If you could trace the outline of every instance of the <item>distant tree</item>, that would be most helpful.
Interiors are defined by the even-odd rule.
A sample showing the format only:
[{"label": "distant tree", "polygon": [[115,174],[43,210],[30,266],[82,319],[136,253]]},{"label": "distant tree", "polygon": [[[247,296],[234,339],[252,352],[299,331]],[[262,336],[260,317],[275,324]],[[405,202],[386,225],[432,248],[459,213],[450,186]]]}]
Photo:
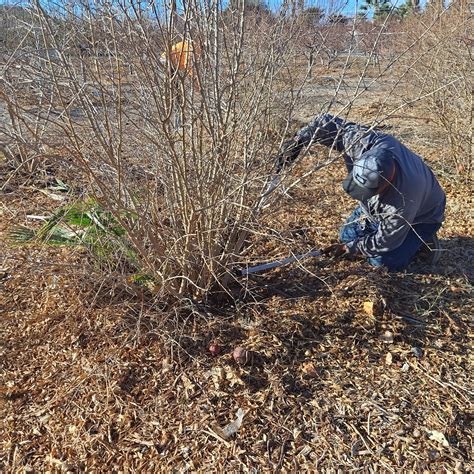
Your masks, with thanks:
[{"label": "distant tree", "polygon": [[344,25],[348,23],[350,19],[346,16],[342,14],[332,14],[327,17],[328,23],[335,24],[340,24]]},{"label": "distant tree", "polygon": [[[245,11],[247,15],[252,15],[256,17],[269,17],[273,15],[267,4],[265,0],[244,0]],[[230,0],[228,5],[224,12],[229,11],[236,11],[243,6],[241,0]]]},{"label": "distant tree", "polygon": [[[244,0],[244,4],[246,8],[247,9],[256,10],[269,11],[268,7],[265,1],[266,0]],[[241,0],[230,0],[229,5],[230,8],[234,9],[238,9],[241,4]]]},{"label": "distant tree", "polygon": [[379,7],[378,18],[384,18],[391,13],[394,9],[393,5],[388,1],[381,1],[383,2],[379,2]]},{"label": "distant tree", "polygon": [[302,20],[302,26],[303,28],[301,36],[301,40],[303,48],[303,53],[307,60],[307,68],[308,78],[312,77],[312,69],[318,54],[322,52],[323,49],[321,45],[321,20],[324,16],[324,11],[317,7],[310,7],[305,9],[300,17]]},{"label": "distant tree", "polygon": [[288,14],[293,18],[304,13],[305,0],[285,0],[282,2],[281,9],[281,13],[284,15],[288,15]]},{"label": "distant tree", "polygon": [[373,10],[373,18],[376,19],[382,18],[389,14],[393,7],[389,0],[364,0],[365,2],[360,8],[363,12],[367,13]]},{"label": "distant tree", "polygon": [[310,26],[315,26],[319,24],[324,16],[324,12],[321,8],[315,7],[309,7],[304,10],[303,15],[305,19],[307,24]]},{"label": "distant tree", "polygon": [[414,12],[418,12],[420,9],[420,0],[407,0],[406,5],[408,5],[411,11]]},{"label": "distant tree", "polygon": [[408,0],[403,4],[394,8],[394,13],[397,17],[402,18],[414,13],[418,13],[420,10],[419,0]]},{"label": "distant tree", "polygon": [[25,8],[19,6],[4,4],[6,5],[0,5],[0,47],[5,50],[9,51],[16,48],[23,37],[27,25],[31,24],[31,13]]},{"label": "distant tree", "polygon": [[428,0],[427,4],[427,8],[432,9],[439,12],[445,9],[446,3],[446,1],[444,0]]}]

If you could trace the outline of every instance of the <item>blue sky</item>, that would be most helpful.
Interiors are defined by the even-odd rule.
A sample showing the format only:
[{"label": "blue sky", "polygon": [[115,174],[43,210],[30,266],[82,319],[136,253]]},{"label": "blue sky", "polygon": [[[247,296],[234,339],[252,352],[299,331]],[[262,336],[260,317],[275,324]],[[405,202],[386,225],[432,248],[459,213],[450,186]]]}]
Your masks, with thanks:
[{"label": "blue sky", "polygon": [[[333,12],[338,12],[350,16],[354,15],[357,11],[357,7],[363,4],[365,0],[304,0],[305,7],[316,6],[324,10],[330,10]],[[262,0],[272,9],[278,9],[278,7],[282,5],[283,0]],[[25,3],[23,0],[0,0],[0,5],[20,5]],[[404,0],[391,0],[392,4],[399,6],[406,2]],[[61,4],[61,0],[51,0],[52,4],[57,3]],[[421,0],[420,3],[423,7],[426,4],[427,0]],[[44,4],[48,4],[48,0],[44,0]],[[158,0],[159,3],[167,0]],[[226,1],[227,0],[223,0],[225,5]]]}]

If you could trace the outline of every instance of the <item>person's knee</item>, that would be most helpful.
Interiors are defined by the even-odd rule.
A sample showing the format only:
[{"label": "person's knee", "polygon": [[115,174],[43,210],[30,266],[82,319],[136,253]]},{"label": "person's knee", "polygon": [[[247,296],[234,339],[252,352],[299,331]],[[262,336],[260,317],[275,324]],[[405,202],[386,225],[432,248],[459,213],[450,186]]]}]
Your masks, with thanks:
[{"label": "person's knee", "polygon": [[347,243],[361,237],[360,224],[360,220],[361,210],[358,206],[353,212],[347,219],[344,224],[340,227],[339,232],[339,239],[341,243]]},{"label": "person's knee", "polygon": [[344,244],[352,241],[356,237],[355,234],[352,229],[353,224],[344,224],[339,230],[339,241]]}]

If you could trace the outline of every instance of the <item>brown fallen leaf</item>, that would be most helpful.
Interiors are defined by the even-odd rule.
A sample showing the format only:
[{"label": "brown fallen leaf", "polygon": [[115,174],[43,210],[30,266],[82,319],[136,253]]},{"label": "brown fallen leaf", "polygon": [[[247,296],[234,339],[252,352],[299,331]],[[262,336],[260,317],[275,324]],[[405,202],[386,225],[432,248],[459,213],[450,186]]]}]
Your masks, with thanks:
[{"label": "brown fallen leaf", "polygon": [[364,312],[370,316],[374,317],[374,303],[371,301],[365,301],[363,304],[363,308]]},{"label": "brown fallen leaf", "polygon": [[368,300],[363,303],[363,309],[365,313],[371,317],[378,317],[382,315],[384,305],[383,302],[376,302]]},{"label": "brown fallen leaf", "polygon": [[304,374],[310,377],[316,377],[318,376],[318,372],[316,364],[313,362],[306,362],[302,364],[301,369]]}]

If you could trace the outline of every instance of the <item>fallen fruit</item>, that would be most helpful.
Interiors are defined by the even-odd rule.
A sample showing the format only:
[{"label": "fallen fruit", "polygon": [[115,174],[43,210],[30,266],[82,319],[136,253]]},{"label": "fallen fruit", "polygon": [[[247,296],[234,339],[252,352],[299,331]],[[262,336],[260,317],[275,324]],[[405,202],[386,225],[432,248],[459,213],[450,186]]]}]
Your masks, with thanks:
[{"label": "fallen fruit", "polygon": [[239,346],[234,349],[233,353],[233,357],[236,362],[241,365],[245,365],[246,364],[250,361],[251,357],[251,353],[249,351],[242,347]]},{"label": "fallen fruit", "polygon": [[210,353],[214,356],[216,356],[220,354],[222,352],[223,348],[219,343],[215,342],[211,342],[209,345],[208,349]]}]

